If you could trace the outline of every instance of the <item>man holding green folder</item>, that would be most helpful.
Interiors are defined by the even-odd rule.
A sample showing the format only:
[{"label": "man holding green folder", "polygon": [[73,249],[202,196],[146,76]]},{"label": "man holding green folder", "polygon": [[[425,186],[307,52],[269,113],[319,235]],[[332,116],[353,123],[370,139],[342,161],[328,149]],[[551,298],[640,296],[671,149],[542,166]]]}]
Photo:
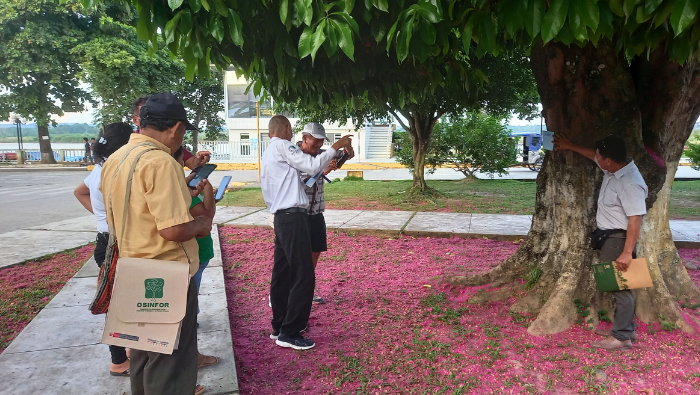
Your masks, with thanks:
[{"label": "man holding green folder", "polygon": [[[599,234],[603,234],[603,240],[600,249],[600,262],[614,261],[617,268],[622,272],[626,271],[635,253],[635,247],[639,237],[642,218],[646,211],[647,186],[634,162],[628,158],[624,140],[618,136],[610,135],[596,142],[595,149],[578,146],[570,142],[565,136],[554,134],[554,150],[572,150],[594,161],[603,170],[604,175],[599,194],[596,220]],[[631,290],[612,291],[616,304],[612,333],[596,332],[607,337],[605,339],[591,343],[591,347],[612,350],[629,350],[637,339],[634,321],[634,296]]]}]

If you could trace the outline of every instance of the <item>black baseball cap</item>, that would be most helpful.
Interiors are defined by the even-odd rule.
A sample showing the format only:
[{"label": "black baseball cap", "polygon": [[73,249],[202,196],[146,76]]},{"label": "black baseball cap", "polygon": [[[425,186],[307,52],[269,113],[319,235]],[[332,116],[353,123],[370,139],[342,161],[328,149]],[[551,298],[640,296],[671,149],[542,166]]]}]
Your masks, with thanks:
[{"label": "black baseball cap", "polygon": [[152,119],[167,120],[182,121],[186,126],[186,130],[197,130],[197,128],[188,121],[185,109],[181,101],[176,96],[171,93],[159,93],[150,96],[142,107],[139,114],[142,119]]}]

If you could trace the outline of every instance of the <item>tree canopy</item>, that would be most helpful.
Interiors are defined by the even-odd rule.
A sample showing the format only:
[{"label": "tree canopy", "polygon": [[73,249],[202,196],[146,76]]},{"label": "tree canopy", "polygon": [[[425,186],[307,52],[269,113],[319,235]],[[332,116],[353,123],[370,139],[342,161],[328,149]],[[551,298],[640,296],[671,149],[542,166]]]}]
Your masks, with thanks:
[{"label": "tree canopy", "polygon": [[81,87],[78,75],[80,69],[78,59],[72,55],[70,49],[81,42],[90,26],[91,19],[80,16],[76,11],[79,6],[73,3],[61,4],[48,0],[25,1],[13,0],[0,0],[0,93],[0,118],[7,119],[11,112],[38,124],[43,162],[54,162],[48,132],[48,127],[52,115],[62,115],[66,111],[82,111],[90,98],[89,93]]},{"label": "tree canopy", "polygon": [[[697,13],[700,3],[696,0],[557,0],[446,1],[434,0],[383,0],[345,1],[299,0],[228,2],[221,0],[130,0],[139,10],[139,35],[157,47],[157,32],[159,27],[168,46],[174,53],[181,53],[191,77],[195,71],[207,74],[210,61],[222,68],[232,64],[249,79],[256,81],[256,94],[264,86],[277,98],[292,102],[297,100],[340,103],[354,97],[353,104],[358,107],[364,92],[374,92],[367,100],[399,103],[418,102],[423,93],[437,89],[452,81],[448,76],[456,76],[466,86],[475,86],[480,80],[477,71],[458,67],[453,58],[475,43],[477,55],[507,51],[512,45],[528,48],[536,41],[583,45],[606,38],[615,42],[616,48],[631,56],[647,54],[661,46],[667,49],[671,58],[682,63],[697,53],[700,30]],[[401,74],[407,62],[423,68],[418,73],[407,76]],[[441,59],[440,63],[425,62],[432,58]]]},{"label": "tree canopy", "polygon": [[223,109],[223,72],[215,71],[211,76],[203,77],[195,76],[192,81],[185,80],[185,65],[180,59],[172,58],[165,47],[150,54],[146,42],[139,40],[136,35],[135,21],[126,14],[119,20],[103,14],[99,20],[99,32],[93,35],[92,39],[74,48],[73,53],[80,59],[83,70],[81,77],[90,84],[94,96],[103,103],[96,116],[96,121],[100,124],[130,120],[132,111],[131,102],[138,97],[161,92],[173,92],[182,100],[188,112],[188,117],[209,134],[217,135],[223,127],[224,122],[219,114]]}]

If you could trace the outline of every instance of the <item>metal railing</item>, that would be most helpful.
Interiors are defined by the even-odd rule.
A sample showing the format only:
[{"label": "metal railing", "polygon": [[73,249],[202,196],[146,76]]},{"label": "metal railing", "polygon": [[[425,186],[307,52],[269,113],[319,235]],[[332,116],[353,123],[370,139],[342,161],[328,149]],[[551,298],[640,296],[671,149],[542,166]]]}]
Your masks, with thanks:
[{"label": "metal railing", "polygon": [[[23,150],[0,150],[0,163],[17,163],[17,160],[20,155],[23,162],[41,162],[41,153],[39,149],[27,149]],[[58,149],[53,151],[54,160],[61,163],[69,162],[76,163],[85,161],[85,151],[80,149]],[[91,158],[88,158],[88,162],[92,163]]]},{"label": "metal railing", "polygon": [[262,155],[269,144],[267,141],[259,144],[248,141],[232,142],[234,141],[199,141],[198,146],[198,150],[206,150],[212,153],[212,160],[226,161],[241,160],[257,160],[258,148],[261,150],[260,155]]}]

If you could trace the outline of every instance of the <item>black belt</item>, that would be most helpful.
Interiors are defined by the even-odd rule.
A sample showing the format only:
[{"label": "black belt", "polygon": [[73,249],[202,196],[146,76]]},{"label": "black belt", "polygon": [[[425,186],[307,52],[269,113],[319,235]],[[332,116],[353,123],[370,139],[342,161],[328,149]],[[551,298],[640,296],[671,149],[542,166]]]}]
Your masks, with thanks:
[{"label": "black belt", "polygon": [[307,213],[307,209],[306,208],[298,207],[290,207],[292,208],[281,209],[276,211],[275,214],[294,213]]}]

